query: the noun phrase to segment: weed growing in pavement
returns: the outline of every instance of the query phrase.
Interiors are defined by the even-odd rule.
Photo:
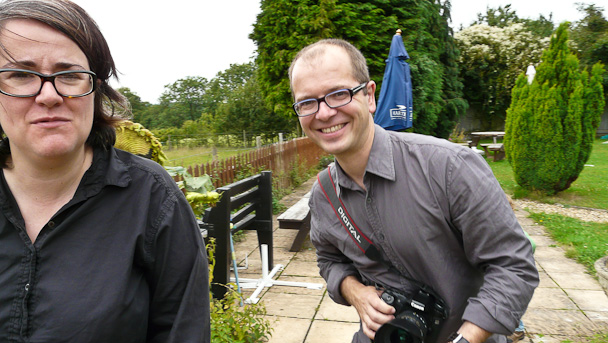
[[[594,336],[593,337],[588,339],[587,342],[588,343],[608,343],[608,332],[604,332],[602,333],[598,333]]]
[[[272,329],[269,321],[265,318],[266,309],[263,303],[251,304],[246,304],[242,307],[238,305],[243,301],[241,294],[234,290],[235,285],[228,285],[226,294],[223,299],[210,299],[211,331],[211,342],[251,343],[263,342],[271,336]],[[210,239],[207,249],[209,260],[209,274],[210,284],[212,283],[213,271],[215,264],[214,254],[215,250],[214,239]]]

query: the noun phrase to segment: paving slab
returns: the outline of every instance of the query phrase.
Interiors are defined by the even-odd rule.
[[[264,294],[262,301],[266,308],[268,315],[275,316],[309,319],[309,320],[313,318],[321,301],[322,295],[312,295],[283,293],[269,293]],[[276,288],[281,286],[272,286]]]
[[[560,260],[564,259],[565,251],[564,249],[558,246],[554,245],[550,245],[546,246],[542,246],[538,247],[534,253],[535,260],[539,263],[547,261],[551,261]]]
[[[557,288],[559,287],[552,277],[551,277],[545,272],[543,270],[539,270],[539,284],[535,292],[536,292],[541,288]]]
[[[272,335],[268,342],[269,343],[303,343],[311,325],[311,320],[307,319],[283,317],[277,317],[272,316],[266,318],[271,321],[271,325],[273,329]]]
[[[572,338],[568,336],[552,335],[533,334],[528,336],[528,340],[524,341],[524,343],[564,343],[564,341],[569,342],[579,342],[579,340],[572,340]]]
[[[353,306],[346,306],[339,304],[335,303],[329,296],[330,295],[325,294],[320,307],[314,319],[317,320],[326,320],[359,323],[359,318],[358,314],[356,310]]]
[[[529,304],[528,309],[534,308],[535,309],[567,310],[578,310],[577,306],[568,296],[561,288],[537,288]]]
[[[295,254],[294,259],[298,260],[314,262],[316,265],[317,261],[317,257],[315,248],[309,247],[311,248],[304,248]]]
[[[585,315],[593,322],[602,330],[603,330],[608,333],[608,312],[603,312],[585,311]]]
[[[595,323],[587,318],[584,313],[578,310],[557,310],[534,308],[528,308],[523,318],[526,327],[526,331],[531,334],[548,335],[558,335],[573,339],[583,336],[591,336],[598,332],[599,328]]]
[[[550,278],[562,288],[567,290],[570,289],[586,290],[603,291],[597,280],[588,274],[580,274],[575,277],[570,273],[556,272],[552,272]]]
[[[290,263],[286,266],[284,272],[281,274],[288,275],[306,276],[315,277],[320,276],[318,267],[316,262],[309,261],[305,261],[292,259]]]
[[[567,259],[565,258],[547,259],[537,259],[537,263],[541,266],[543,270],[549,273],[554,272],[563,272],[570,273],[573,275],[585,274],[585,268],[581,265],[572,260]]]
[[[581,310],[585,311],[606,312],[608,315],[608,298],[602,290],[569,289],[565,290],[568,295],[576,304]]]
[[[312,324],[308,335],[303,343],[350,343],[355,332],[359,330],[359,323],[341,322],[331,321],[315,320]]]
[[[555,241],[545,234],[539,235],[533,235],[528,232],[533,240],[537,247],[537,248],[542,247],[547,247],[554,246],[556,245]],[[542,227],[537,227],[538,230],[542,230]]]

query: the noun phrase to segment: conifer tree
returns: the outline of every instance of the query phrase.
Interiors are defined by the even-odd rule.
[[[599,63],[594,66],[590,74],[586,71],[580,71],[578,58],[568,49],[568,23],[562,23],[552,37],[549,48],[543,52],[542,61],[538,68],[534,81],[529,86],[524,75],[520,75],[512,92],[512,101],[507,113],[505,143],[506,156],[513,169],[516,182],[525,189],[542,191],[547,194],[553,194],[567,189],[578,177],[590,155],[594,138],[604,106],[602,82],[603,66]]]

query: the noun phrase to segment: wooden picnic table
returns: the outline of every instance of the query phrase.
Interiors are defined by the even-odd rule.
[[[505,132],[501,131],[482,131],[478,132],[471,132],[472,139],[470,145],[472,147],[476,147],[481,139],[482,138],[493,138],[493,144],[480,144],[484,150],[487,157],[493,156],[493,160],[496,162],[505,158],[504,146],[503,143],[497,143],[497,139],[505,136]]]
[[[493,139],[493,143],[497,145],[497,139],[500,138],[504,137],[505,133],[504,131],[482,131],[478,132],[472,132],[470,133],[472,137],[473,138],[477,138],[476,142],[477,144],[481,138],[491,137]]]

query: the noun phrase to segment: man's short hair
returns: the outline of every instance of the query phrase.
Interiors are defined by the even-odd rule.
[[[324,54],[328,46],[333,46],[342,48],[346,52],[350,59],[353,78],[360,83],[370,81],[369,73],[365,57],[363,55],[357,48],[347,41],[340,39],[331,38],[318,41],[305,47],[297,53],[290,66],[289,71],[290,88],[292,88],[292,92],[293,94],[292,79],[293,68],[296,62],[301,59],[309,61],[318,58]],[[367,94],[367,88],[363,88],[364,94]]]

